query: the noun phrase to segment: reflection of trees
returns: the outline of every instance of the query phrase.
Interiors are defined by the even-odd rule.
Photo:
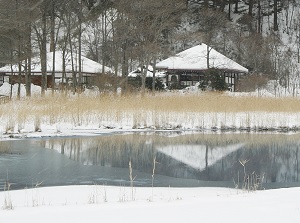
[[[0,154],[3,154],[10,153],[10,151],[11,147],[10,142],[0,142]]]
[[[154,151],[152,143],[148,143],[149,137],[141,137],[135,141],[131,136],[112,136],[108,137],[102,136],[104,137],[82,138],[66,138],[53,140],[49,140],[46,144],[45,147],[56,150],[60,153],[65,155],[70,159],[77,161],[85,165],[99,165],[103,166],[124,167],[128,167],[128,162],[131,158],[132,162],[133,168],[139,168],[142,166],[151,166],[153,161],[151,160],[155,152]]]
[[[132,163],[132,168],[150,173],[152,172],[153,160],[155,156],[157,163],[155,173],[159,174],[177,177],[188,178],[194,178],[204,180],[229,181],[237,180],[237,175],[242,176],[244,169],[238,160],[249,160],[245,166],[247,174],[264,175],[264,182],[294,182],[299,180],[299,150],[298,139],[290,136],[277,136],[259,135],[251,134],[231,135],[227,134],[221,135],[207,135],[203,134],[183,135],[179,135],[176,137],[167,137],[156,134],[131,134],[127,135],[115,135],[87,138],[73,138],[51,139],[45,143],[45,147],[56,150],[60,153],[74,160],[86,165],[96,165],[127,168],[130,159]],[[195,159],[202,167],[198,168],[179,159],[178,156],[188,155],[187,158],[199,155],[199,160]],[[174,154],[163,153],[160,148],[165,148],[170,145],[175,148],[181,149],[176,158]],[[229,151],[231,145],[239,145],[238,149],[232,149]]]
[[[209,171],[210,180],[230,180],[234,179],[236,183],[238,180],[238,176],[242,176],[243,172],[243,166],[239,162],[239,160],[249,160],[245,166],[248,175],[254,173],[259,176],[264,176],[264,182],[297,182],[299,178],[299,171],[298,164],[299,160],[298,151],[298,146],[294,144],[272,144],[270,145],[261,145],[255,146],[251,145],[251,147],[247,146],[233,153],[216,163],[215,165],[200,173],[200,178],[208,176],[206,171]]]

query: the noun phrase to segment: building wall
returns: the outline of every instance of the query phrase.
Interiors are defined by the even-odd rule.
[[[2,86],[4,82],[4,75],[1,75],[0,73],[0,86]]]
[[[170,87],[175,85],[176,84],[182,88],[190,86],[193,86],[198,83],[204,80],[206,71],[202,71],[184,70],[186,71],[180,70],[168,70],[167,73],[167,86]],[[225,82],[227,83],[230,90],[231,91],[236,91],[238,90],[237,86],[239,78],[241,74],[241,73],[236,72],[232,71],[219,71],[223,73],[221,73],[224,77]]]
[[[31,75],[31,83],[38,86],[41,86],[42,80],[42,76],[40,75]],[[14,84],[19,83],[19,76],[17,75],[13,75],[15,76],[9,76],[9,82],[10,84]],[[51,88],[52,86],[52,75],[47,75],[47,88]],[[21,83],[24,84],[25,84],[25,77],[23,74],[21,77]]]

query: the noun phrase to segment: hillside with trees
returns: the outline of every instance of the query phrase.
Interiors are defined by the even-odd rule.
[[[53,59],[57,50],[63,52],[64,58],[71,58],[73,64],[79,64],[78,73],[74,72],[72,85],[76,91],[82,87],[81,64],[81,54],[102,64],[112,68],[115,72],[102,77],[106,81],[116,78],[110,84],[114,90],[118,85],[124,91],[128,90],[127,77],[129,72],[139,67],[146,67],[157,64],[156,62],[187,48],[203,42],[248,68],[250,73],[243,81],[243,91],[250,91],[262,87],[270,80],[274,89],[279,85],[294,93],[300,86],[299,72],[300,56],[300,2],[293,0],[177,0],[170,1],[166,0],[70,0],[1,0],[1,14],[0,18],[2,26],[0,40],[2,51],[0,57],[2,64],[13,63],[19,63],[20,72],[25,70],[26,76],[27,95],[30,95],[30,84],[31,58],[36,55],[40,56],[43,76],[42,95],[46,90],[47,75],[46,56],[47,52],[53,52]],[[145,89],[147,69],[144,69],[142,77],[142,89]],[[72,55],[78,53],[78,58]],[[52,78],[56,78],[54,72]]]

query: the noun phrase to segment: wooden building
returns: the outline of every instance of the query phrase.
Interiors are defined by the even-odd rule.
[[[53,67],[53,56],[52,52],[47,54],[47,88],[57,87],[61,84],[67,85],[72,83],[73,79],[73,74],[75,74],[78,82],[79,75],[78,56],[73,52],[73,63],[69,55],[63,57],[62,51],[57,51],[55,54],[55,66],[54,70],[55,78],[55,83],[52,83]],[[24,70],[24,64],[22,65],[21,76],[20,78],[19,73],[19,67],[16,63],[12,65],[8,64],[0,69],[0,87],[4,82],[8,82],[11,84],[19,83],[21,80],[21,83],[25,84],[25,78],[26,70]],[[103,68],[101,64],[82,56],[81,59],[81,65],[82,83],[88,85],[92,83],[92,78],[102,73]],[[31,83],[36,85],[41,86],[42,80],[42,75],[40,59],[39,57],[32,58],[31,73]],[[104,66],[104,73],[113,72],[110,68]]]
[[[208,70],[212,68],[216,69],[221,74],[228,86],[231,91],[238,91],[238,83],[241,76],[248,73],[248,69],[235,62],[212,48],[203,43],[178,53],[174,56],[168,58],[157,63],[156,66],[157,69],[166,73],[166,81],[167,87],[175,83],[182,87],[192,86],[204,80],[206,74],[208,74]]]

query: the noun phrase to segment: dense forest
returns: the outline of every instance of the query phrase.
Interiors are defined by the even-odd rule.
[[[30,93],[30,72],[32,64],[31,58],[36,55],[40,57],[43,75],[42,92],[46,91],[47,52],[53,52],[53,58],[56,51],[62,51],[65,57],[69,56],[79,64],[78,79],[74,71],[74,84],[78,86],[82,85],[80,65],[82,54],[94,60],[105,66],[111,67],[114,73],[100,76],[103,80],[120,85],[126,91],[126,78],[129,72],[139,67],[154,65],[158,61],[187,48],[203,42],[248,68],[250,73],[244,81],[246,90],[251,90],[265,85],[269,79],[291,91],[300,87],[299,69],[300,59],[300,2],[295,0],[150,0],[23,0],[0,0],[1,10],[0,18],[1,22],[0,39],[1,50],[0,57],[2,64],[11,63],[19,63],[19,69],[26,72],[28,96]],[[78,53],[78,58],[73,58],[72,53]],[[114,77],[118,77],[119,81],[115,82]]]

